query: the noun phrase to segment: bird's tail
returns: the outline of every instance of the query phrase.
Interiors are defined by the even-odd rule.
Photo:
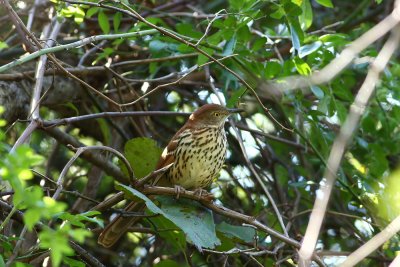
[[[98,243],[105,247],[110,247],[115,244],[126,231],[132,225],[136,222],[142,218],[140,217],[123,217],[122,215],[118,215],[115,219],[110,222],[100,235],[98,239]],[[131,202],[125,209],[126,212],[139,212],[144,210],[145,204],[141,202]]]

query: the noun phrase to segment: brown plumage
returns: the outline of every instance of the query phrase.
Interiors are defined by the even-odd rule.
[[[182,128],[174,135],[162,154],[156,167],[156,171],[172,163],[174,163],[159,180],[155,182],[157,185],[166,186],[180,186],[186,189],[201,189],[211,184],[213,179],[220,171],[225,160],[227,144],[224,128],[224,122],[233,112],[241,111],[237,109],[228,109],[222,106],[214,104],[206,104],[194,112]],[[117,216],[103,231],[99,237],[98,242],[105,247],[110,247],[124,234],[128,227],[141,218],[135,217],[127,217]],[[132,202],[124,209],[129,212],[137,212],[144,210],[144,204]]]

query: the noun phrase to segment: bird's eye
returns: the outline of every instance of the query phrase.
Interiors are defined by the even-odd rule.
[[[216,112],[214,114],[215,117],[219,117],[220,115],[220,113]]]

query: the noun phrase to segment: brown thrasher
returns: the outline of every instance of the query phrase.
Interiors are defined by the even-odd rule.
[[[156,171],[173,163],[169,169],[156,181],[157,185],[164,186],[178,186],[187,189],[202,189],[211,184],[214,177],[218,174],[222,167],[225,160],[227,142],[224,127],[225,120],[233,113],[241,111],[240,109],[228,109],[222,106],[215,104],[206,104],[191,114],[188,120],[182,128],[174,135],[162,154],[156,167]],[[98,240],[99,244],[108,247],[112,246],[126,231],[132,224],[140,219],[140,217],[123,217],[119,214],[103,231],[100,235]],[[125,211],[129,212],[142,211],[144,208],[144,204],[140,202],[132,202],[126,207]]]

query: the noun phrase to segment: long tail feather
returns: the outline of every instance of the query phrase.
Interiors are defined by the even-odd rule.
[[[118,215],[114,220],[110,222],[100,235],[98,239],[98,243],[105,247],[110,247],[115,244],[126,231],[132,225],[142,218],[140,217],[125,217]],[[126,207],[125,211],[130,212],[139,212],[144,210],[145,204],[136,202],[132,202]]]

